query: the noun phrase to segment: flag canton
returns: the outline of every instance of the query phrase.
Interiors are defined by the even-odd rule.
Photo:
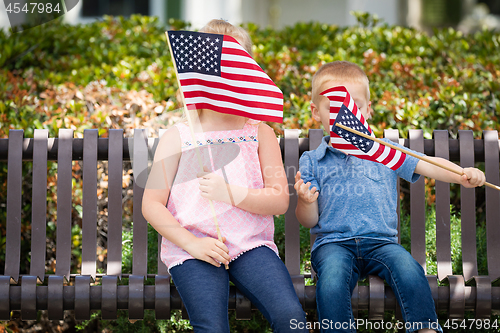
[[[195,72],[213,75],[220,76],[220,69],[223,38],[223,35],[204,33],[185,31],[170,31],[168,34],[177,67],[178,73]]]
[[[373,147],[374,141],[350,132],[339,127],[335,125],[337,122],[345,126],[363,133],[369,135],[371,134],[366,127],[359,120],[343,103],[339,111],[337,116],[335,122],[332,126],[332,131],[353,145],[357,148],[366,153]]]

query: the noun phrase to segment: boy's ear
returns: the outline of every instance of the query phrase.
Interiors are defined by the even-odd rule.
[[[319,110],[315,104],[313,103],[315,102],[311,102],[310,106],[311,108],[311,112],[313,119],[314,119],[319,122],[321,122],[321,120],[319,114]]]
[[[370,101],[368,101],[367,110],[367,115],[369,120],[372,116],[373,115],[373,111],[372,106],[371,108],[372,102]]]

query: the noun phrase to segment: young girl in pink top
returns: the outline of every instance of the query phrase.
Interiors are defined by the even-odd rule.
[[[185,306],[195,332],[229,332],[228,310],[229,288],[230,280],[262,312],[276,332],[297,332],[298,323],[305,323],[305,315],[295,293],[288,271],[278,256],[278,250],[273,240],[274,232],[273,215],[282,214],[288,209],[288,189],[279,146],[273,130],[263,123],[239,116],[220,113],[205,109],[192,112],[196,142],[192,143],[192,137],[187,123],[178,123],[163,135],[156,150],[153,166],[144,192],[142,211],[145,218],[162,236],[161,259],[168,268]],[[212,20],[200,31],[233,36],[251,55],[251,40],[245,31],[222,20]],[[224,242],[218,240],[212,212],[208,199],[212,200]],[[205,172],[200,172],[195,146],[198,146]]]

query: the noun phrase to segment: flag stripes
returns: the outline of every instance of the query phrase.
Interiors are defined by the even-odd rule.
[[[171,43],[178,71],[179,79],[187,105],[194,105],[196,109],[209,109],[219,112],[243,116],[258,120],[279,122],[283,121],[283,95],[281,91],[242,46],[232,36],[183,31],[169,31],[168,35]]]
[[[381,163],[394,170],[398,169],[402,164],[406,158],[406,154],[394,149],[350,132],[334,125],[338,122],[372,137],[375,137],[364,117],[345,87],[339,86],[325,90],[320,94],[329,98],[330,102],[330,124],[331,128],[330,135],[330,140],[332,147],[362,159],[365,159]]]

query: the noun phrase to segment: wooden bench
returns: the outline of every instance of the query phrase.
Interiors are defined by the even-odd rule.
[[[172,309],[182,309],[181,300],[163,264],[158,260],[158,272],[148,274],[147,258],[158,253],[147,253],[147,224],[139,209],[133,209],[133,257],[132,274],[122,274],[122,173],[124,162],[133,159],[136,170],[145,170],[159,139],[147,138],[145,130],[136,129],[133,138],[124,138],[122,130],[110,130],[107,138],[99,138],[97,130],[85,130],[83,138],[74,138],[72,130],[60,129],[58,138],[48,138],[47,130],[35,130],[34,138],[24,138],[22,130],[11,130],[8,138],[0,139],[0,161],[8,163],[7,202],[0,203],[6,206],[6,227],[5,264],[0,270],[0,320],[8,320],[13,310],[20,310],[22,320],[36,319],[38,310],[47,310],[50,320],[62,319],[65,310],[74,310],[76,320],[90,319],[91,310],[102,310],[102,319],[116,319],[118,309],[127,309],[130,319],[143,319],[145,309],[154,309],[157,319],[168,319]],[[436,186],[436,229],[438,275],[428,277],[437,310],[447,312],[450,318],[463,318],[465,311],[474,311],[476,318],[487,318],[500,312],[500,287],[491,285],[500,275],[500,193],[490,188],[485,189],[488,275],[479,277],[476,244],[476,210],[474,189],[461,189],[461,214],[463,275],[457,275],[452,271],[450,229],[450,186],[440,182]],[[434,131],[434,139],[424,139],[421,129],[409,131],[409,139],[399,139],[397,130],[387,130],[384,136],[431,156],[440,156],[470,167],[478,162],[484,162],[488,182],[499,184],[499,141],[497,131],[484,131],[482,139],[474,139],[471,131],[460,131],[458,139],[450,139],[447,131]],[[298,138],[299,130],[285,130],[284,139],[279,139],[292,196],[289,209],[285,215],[285,261],[304,309],[315,309],[315,286],[305,285],[305,278],[314,277],[314,272],[304,274],[300,269],[300,243],[299,224],[294,214],[297,199],[293,189],[294,176],[298,168],[298,159],[303,151],[316,148],[321,141],[323,130],[310,130],[308,138]],[[359,285],[353,294],[352,301],[354,312],[367,311],[370,320],[382,319],[385,311],[397,311],[397,302],[391,290],[378,277],[369,277],[367,285]],[[107,267],[105,274],[98,274],[96,269],[97,161],[108,161],[108,204]],[[71,251],[72,161],[83,161],[83,174],[82,261],[79,274],[70,274]],[[57,246],[55,274],[47,274],[46,267],[47,160],[57,161]],[[20,272],[21,239],[22,163],[33,162],[31,245],[31,259],[29,272]],[[425,269],[425,192],[423,179],[410,186],[411,210],[411,253]],[[250,317],[252,305],[240,292],[232,287],[229,307],[236,310],[236,317],[242,319]],[[142,187],[135,181],[133,191],[133,207],[141,207]],[[154,285],[145,284],[145,278],[154,279]],[[128,284],[118,284],[121,278],[128,278]],[[448,285],[438,285],[438,281],[446,281]]]

